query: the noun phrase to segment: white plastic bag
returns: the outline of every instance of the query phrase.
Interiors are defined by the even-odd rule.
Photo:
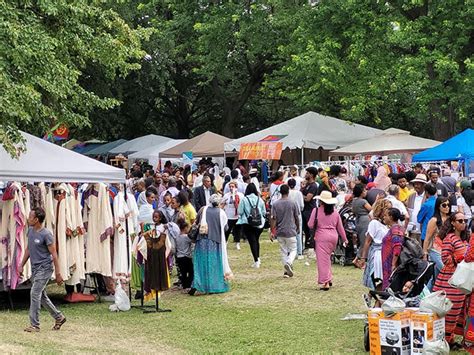
[[[467,263],[463,261],[458,264],[454,273],[448,282],[453,287],[458,289],[465,294],[469,294],[472,292],[474,284],[474,263]]]
[[[406,307],[404,301],[392,295],[382,304],[382,309],[384,313],[385,316],[389,317],[397,313],[402,312],[403,312]]]
[[[419,310],[422,312],[431,312],[435,313],[440,317],[444,317],[449,311],[453,305],[451,301],[446,297],[446,293],[443,289],[443,291],[437,291],[432,293],[428,295],[423,299],[421,301]]]
[[[430,341],[425,341],[423,348],[423,354],[432,355],[448,355],[450,351],[450,349],[449,345],[446,340],[442,339],[444,340]]]
[[[117,284],[115,292],[115,303],[109,306],[109,310],[114,312],[123,311],[129,311],[131,307],[130,305],[130,301],[126,293],[123,289],[121,285],[120,281],[117,281]]]

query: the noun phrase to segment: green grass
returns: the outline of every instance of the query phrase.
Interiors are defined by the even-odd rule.
[[[309,260],[311,266],[305,266],[303,261],[295,261],[295,278],[284,279],[280,259],[278,243],[266,240],[264,234],[261,246],[262,268],[251,269],[252,260],[248,244],[242,244],[242,250],[236,251],[233,244],[229,245],[230,263],[235,275],[231,292],[220,295],[190,296],[177,291],[169,291],[162,294],[162,307],[173,309],[171,313],[144,314],[138,309],[133,309],[129,312],[113,313],[108,310],[108,303],[59,305],[69,320],[60,332],[51,331],[52,321],[46,311],[41,313],[42,329],[40,334],[24,334],[23,329],[28,323],[28,309],[13,312],[4,310],[0,312],[0,353],[35,352],[110,352],[129,353],[133,352],[174,353],[236,352],[241,353],[365,353],[363,347],[363,320],[343,321],[339,319],[348,313],[365,313],[360,295],[365,291],[361,284],[361,272],[351,267],[334,266],[334,287],[328,292],[319,291],[316,282],[315,260]],[[62,292],[59,288],[53,286],[48,289],[51,294]]]

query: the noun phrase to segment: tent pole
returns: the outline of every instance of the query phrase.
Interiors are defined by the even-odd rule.
[[[304,142],[301,148],[301,166],[303,167],[304,165]]]

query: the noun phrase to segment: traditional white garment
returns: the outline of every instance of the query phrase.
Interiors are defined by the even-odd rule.
[[[53,205],[53,194],[50,188],[46,187],[44,183],[39,183],[39,187],[41,191],[42,204],[44,207],[46,215],[45,218],[45,227],[53,233],[54,227],[55,215]]]
[[[12,195],[12,199],[3,201],[2,210],[2,221],[0,231],[0,237],[2,274],[3,284],[6,289],[15,289],[22,282],[26,279],[20,279],[18,271],[21,265],[21,263],[26,247],[24,235],[27,217],[25,214],[25,209],[20,183],[11,183],[15,191]]]
[[[127,201],[125,201],[125,195],[122,190],[115,196],[113,205],[114,213],[115,234],[114,237],[114,251],[113,274],[114,278],[124,280],[130,279],[131,267],[132,243],[130,239],[138,233],[138,217],[139,211],[134,196],[128,192],[127,197]],[[127,254],[127,237],[128,239],[128,257]],[[127,226],[126,219],[127,214],[128,216],[127,220],[128,224]]]
[[[70,272],[70,277],[66,282],[67,285],[75,285],[85,279],[84,245],[84,231],[82,219],[82,207],[80,201],[80,196],[72,185],[67,185],[68,190],[67,201],[67,209],[69,216],[68,220],[70,224],[66,227],[70,230],[70,235],[67,239],[68,259],[68,265]]]
[[[22,188],[21,193],[23,195],[24,209],[25,221],[25,225],[23,235],[24,251],[25,253],[28,243],[28,234],[27,236],[29,225],[28,227],[27,218],[28,218],[31,211],[31,206],[30,191],[27,189],[23,189]],[[23,281],[30,279],[32,273],[30,260],[28,260],[23,269]]]
[[[98,273],[104,276],[112,276],[110,237],[113,233],[113,221],[107,188],[105,184],[94,184],[91,190],[85,191],[88,195],[84,202],[87,207],[83,209],[84,223],[87,222],[86,253],[86,273]]]
[[[55,217],[53,235],[55,242],[58,259],[59,272],[64,280],[68,280],[70,276],[69,265],[68,260],[69,258],[67,244],[67,228],[71,225],[70,216],[67,206],[68,205],[67,196],[69,190],[65,184],[61,184],[54,189],[58,190],[62,193],[66,193],[65,197],[58,198],[54,198],[53,205],[55,213]]]
[[[154,210],[152,205],[148,203],[144,204],[139,207],[138,219],[138,223],[153,223],[153,214]]]

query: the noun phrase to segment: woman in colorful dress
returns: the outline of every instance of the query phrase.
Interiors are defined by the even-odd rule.
[[[398,260],[402,249],[405,231],[402,226],[399,225],[399,221],[403,222],[405,218],[398,209],[390,207],[384,217],[384,224],[389,227],[389,231],[382,241],[382,269],[383,277],[382,290],[388,288],[390,284],[392,271],[393,272],[399,264]]]
[[[466,295],[458,289],[451,286],[448,282],[456,269],[457,264],[464,260],[469,236],[466,230],[467,222],[463,213],[458,212],[451,215],[442,228],[439,237],[442,241],[442,249],[441,256],[444,266],[441,270],[436,280],[433,290],[436,291],[444,290],[449,300],[453,303],[453,308],[445,315],[445,337],[451,348],[458,346],[454,341],[454,335],[464,335],[465,304]]]
[[[195,248],[193,260],[194,264],[194,276],[191,290],[189,292],[190,295],[195,295],[197,291],[202,294],[215,293],[223,293],[228,292],[230,288],[228,281],[232,274],[228,261],[227,252],[227,248],[224,231],[227,224],[227,217],[225,213],[219,206],[220,202],[220,198],[216,193],[210,196],[210,206],[201,209],[196,222],[200,224],[200,232],[197,238]],[[207,233],[200,233],[206,229]]]
[[[466,297],[466,321],[464,331],[464,347],[470,354],[474,354],[474,292],[467,296]],[[464,261],[468,263],[474,263],[474,238],[472,232],[465,256]]]
[[[337,245],[339,235],[342,237],[344,248],[348,242],[339,213],[334,209],[338,199],[332,197],[331,191],[323,191],[320,195],[316,197],[320,202],[320,206],[313,209],[308,222],[308,227],[315,230],[314,241],[315,239],[315,250],[317,262],[318,282],[321,286],[320,290],[328,291],[332,285],[331,256]]]
[[[426,235],[423,244],[424,260],[428,260],[429,255],[429,260],[435,264],[434,273],[432,281],[428,284],[428,288],[432,290],[435,281],[443,266],[441,255],[442,249],[442,241],[439,236],[440,231],[445,222],[449,219],[451,211],[451,205],[447,197],[441,196],[436,199],[435,206],[434,215],[428,222]]]

